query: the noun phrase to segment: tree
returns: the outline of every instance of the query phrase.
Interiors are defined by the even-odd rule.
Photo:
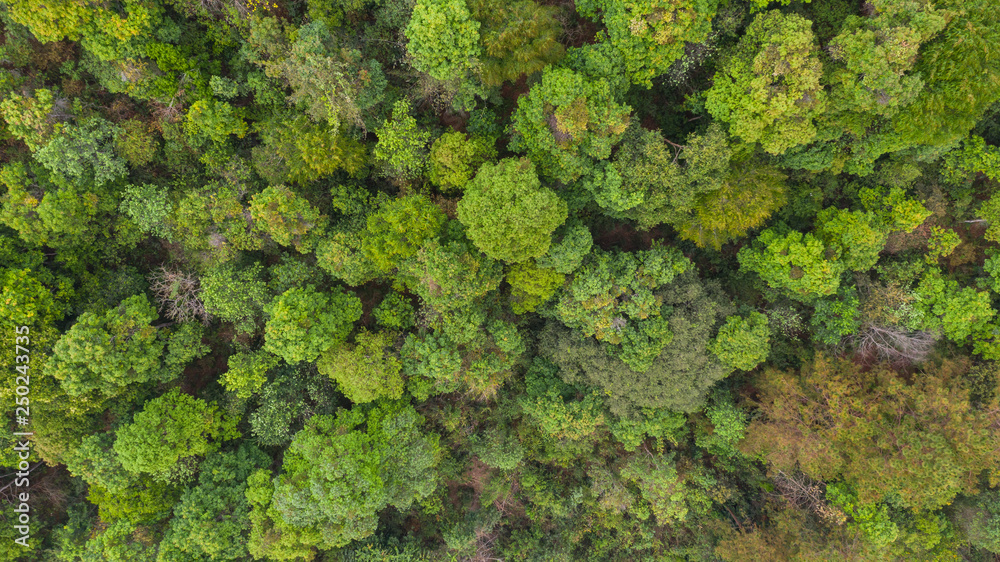
[[[517,314],[522,314],[533,311],[540,305],[548,301],[565,282],[566,276],[551,269],[540,268],[534,261],[530,261],[512,266],[505,279],[511,287],[511,300],[512,310]]]
[[[414,325],[415,312],[413,306],[404,296],[397,292],[392,292],[385,297],[373,311],[376,320],[381,327],[393,330],[406,330],[410,328]]]
[[[314,122],[325,122],[335,135],[342,125],[365,127],[364,119],[382,99],[387,82],[378,60],[366,59],[359,50],[349,48],[339,36],[332,33],[327,23],[317,18],[296,30],[294,42],[289,43],[288,34],[281,32],[277,18],[264,18],[253,22],[247,43],[253,50],[252,62],[262,66],[267,76],[282,80],[293,90],[287,101],[302,107]]]
[[[184,324],[172,333],[151,325],[159,316],[144,294],[125,299],[121,304],[102,315],[87,312],[79,316],[76,322],[56,343],[47,369],[50,374],[60,381],[62,388],[73,397],[95,392],[106,398],[120,395],[128,384],[154,381],[165,382],[177,377],[188,361],[207,352],[208,348],[200,343],[200,330],[198,324]]]
[[[636,372],[646,371],[673,336],[669,329],[666,317],[672,311],[663,308],[663,299],[656,292],[691,267],[691,263],[676,250],[655,244],[651,250],[632,253],[607,253],[596,248],[564,287],[554,308],[555,316],[569,327],[580,330],[583,335],[613,345],[616,353]]]
[[[957,142],[967,134],[984,113],[998,98],[997,85],[1000,81],[1000,28],[997,24],[1000,16],[988,1],[958,2],[950,0],[933,4],[936,9],[952,11],[953,16],[940,34],[921,48],[920,56],[914,67],[925,82],[925,86],[910,105],[900,112],[893,123],[895,131],[911,143],[944,146]]]
[[[133,221],[139,229],[146,233],[168,240],[173,238],[168,226],[168,222],[172,209],[172,205],[168,198],[168,190],[151,184],[143,184],[138,186],[134,185],[126,186],[119,210]]]
[[[520,75],[531,75],[556,62],[564,56],[565,48],[558,42],[563,29],[557,18],[558,11],[552,6],[542,6],[531,0],[521,0],[510,3],[487,0],[470,0],[469,7],[474,18],[481,23],[480,34],[482,48],[479,73],[484,84],[488,86],[498,86],[504,82],[515,81]]]
[[[402,364],[392,351],[386,351],[393,347],[396,334],[389,332],[370,332],[361,329],[355,337],[354,345],[344,344],[332,347],[321,355],[317,363],[318,371],[336,381],[339,389],[348,399],[355,403],[365,403],[383,399],[399,399],[403,394],[404,383],[400,373]]]
[[[855,271],[866,271],[874,267],[887,240],[888,232],[877,223],[873,212],[852,211],[830,207],[821,211],[817,216],[816,235],[830,247],[835,248],[846,268]]]
[[[709,349],[724,363],[732,368],[747,371],[751,370],[766,360],[770,350],[768,319],[765,315],[754,311],[746,318],[735,316],[731,316],[726,319],[726,324],[721,328],[715,340],[709,345]]]
[[[589,437],[605,424],[601,394],[597,389],[567,384],[560,379],[558,366],[549,361],[536,357],[525,375],[526,385],[526,393],[518,402],[524,413],[548,435],[556,439],[580,440]]]
[[[185,127],[188,134],[197,146],[210,140],[218,144],[225,143],[231,135],[235,135],[239,138],[243,138],[248,132],[248,126],[242,118],[240,111],[227,102],[210,99],[196,101],[189,107],[186,117]]]
[[[434,141],[430,149],[428,179],[444,192],[461,191],[473,176],[480,165],[496,155],[496,151],[489,139],[481,137],[468,138],[464,133],[453,131],[444,134]]]
[[[368,216],[366,230],[360,246],[360,251],[365,260],[375,266],[380,273],[389,273],[405,260],[416,254],[425,241],[433,237],[441,230],[446,220],[445,214],[425,196],[413,195],[394,200],[380,207],[377,212]]]
[[[169,392],[147,402],[142,411],[136,414],[133,422],[119,429],[114,444],[114,449],[124,469],[134,473],[146,473],[161,479],[168,479],[181,469],[178,463],[190,457],[203,456],[218,449],[219,442],[240,437],[235,428],[237,420],[225,417],[215,406],[210,406],[201,400],[182,393],[175,388]]]
[[[793,147],[811,142],[817,133],[813,120],[825,111],[826,95],[820,83],[822,72],[817,45],[811,30],[811,22],[798,15],[772,10],[757,15],[740,40],[737,50],[716,76],[712,88],[707,92],[705,106],[712,116],[729,124],[731,133],[747,142],[759,142],[769,154],[780,154]]]
[[[506,159],[495,165],[485,163],[466,189],[466,193],[458,205],[458,218],[467,229],[466,235],[486,256],[511,263],[519,263],[545,254],[551,243],[552,232],[566,220],[568,212],[566,203],[552,190],[541,186],[533,163],[527,160]]]
[[[201,295],[206,311],[224,321],[232,322],[237,330],[244,333],[254,333],[258,330],[257,321],[263,314],[263,308],[271,299],[266,283],[261,278],[264,267],[259,263],[255,263],[245,268],[239,268],[229,262],[211,269],[201,278]]]
[[[991,297],[988,291],[978,291],[971,287],[960,288],[956,281],[945,279],[937,268],[930,268],[921,279],[914,292],[919,297],[914,306],[922,317],[921,328],[932,331],[940,329],[950,339],[957,342],[963,342],[971,335],[986,332],[988,324],[997,313],[991,306]]]
[[[856,289],[852,287],[842,287],[835,298],[824,298],[816,302],[811,322],[814,340],[829,345],[838,345],[843,338],[857,332],[861,325],[859,309],[860,303]]]
[[[35,151],[34,159],[54,173],[56,183],[72,182],[81,185],[86,185],[92,182],[94,186],[99,188],[124,177],[127,172],[126,163],[114,154],[111,141],[117,132],[117,128],[107,121],[98,117],[82,120],[77,124],[68,124],[62,129],[62,133],[53,137],[49,142]]]
[[[313,361],[329,348],[345,340],[352,329],[353,323],[359,319],[362,313],[360,300],[353,294],[337,288],[330,292],[320,292],[313,286],[288,289],[266,307],[265,311],[269,317],[265,327],[265,350],[281,357],[288,363],[297,363],[303,361]]]
[[[184,561],[239,560],[247,556],[246,538],[250,529],[249,508],[246,496],[247,480],[253,472],[270,464],[271,459],[254,446],[245,444],[233,452],[218,452],[207,457],[200,469],[197,486],[186,489],[174,509],[174,514],[160,544],[158,559],[165,562]]]
[[[540,267],[553,270],[562,274],[570,274],[578,268],[589,253],[593,243],[593,238],[589,229],[578,221],[571,219],[555,231],[552,243],[546,253],[536,259],[536,264]]]
[[[756,238],[753,246],[747,246],[740,250],[738,257],[741,267],[756,272],[770,287],[785,291],[789,296],[808,303],[816,298],[834,294],[838,289],[844,266],[842,262],[830,259],[826,246],[813,235],[794,231],[783,234],[778,230],[771,228],[764,231]]]
[[[608,404],[615,415],[625,416],[641,408],[665,408],[679,412],[693,412],[703,405],[708,389],[733,371],[707,350],[709,343],[726,316],[733,312],[720,288],[715,283],[701,284],[693,272],[686,272],[673,283],[659,290],[656,295],[662,299],[662,307],[671,311],[664,317],[673,336],[654,358],[651,365],[643,371],[637,371],[607,349],[607,345],[551,321],[539,335],[539,354],[559,365],[561,376],[570,384],[584,383],[604,389]]]
[[[408,41],[407,50],[413,61],[413,66],[418,70],[426,73],[438,80],[445,81],[460,79],[473,67],[480,53],[479,38],[480,23],[473,19],[464,0],[418,0],[413,9],[413,14],[404,32]]]
[[[952,501],[957,493],[976,493],[982,470],[994,475],[1000,467],[996,433],[990,429],[997,413],[989,409],[973,409],[968,400],[968,391],[962,388],[957,375],[969,367],[961,362],[949,361],[939,366],[931,365],[910,383],[884,366],[865,371],[846,360],[832,360],[818,354],[815,360],[805,365],[799,373],[767,370],[758,381],[759,405],[765,416],[750,423],[747,438],[739,448],[769,461],[775,469],[791,472],[797,466],[810,477],[825,481],[840,479],[855,489],[861,502],[875,502],[896,493],[902,505],[915,509],[936,509]]]
[[[234,392],[239,399],[248,399],[261,390],[267,380],[267,372],[279,364],[280,358],[263,350],[258,350],[253,352],[239,352],[230,356],[227,362],[227,370],[220,378],[220,382],[230,392]]]
[[[291,526],[321,530],[326,547],[338,547],[371,535],[376,531],[378,512],[390,505],[405,511],[416,501],[428,496],[437,487],[436,468],[439,461],[438,435],[421,433],[422,419],[411,406],[396,402],[377,403],[366,413],[360,409],[342,410],[335,416],[314,416],[296,436],[285,455],[282,473],[275,482],[272,503],[281,519]],[[366,430],[355,429],[365,423]]]
[[[416,121],[410,114],[410,103],[406,100],[399,100],[393,106],[391,118],[386,120],[376,132],[378,139],[373,152],[373,158],[382,175],[400,181],[412,181],[424,176],[428,155],[427,145],[430,139],[430,133],[419,128]]]
[[[590,79],[572,70],[547,68],[542,74],[541,82],[534,85],[526,96],[520,97],[513,118],[513,134],[510,147],[514,150],[526,153],[533,163],[537,164],[543,175],[564,182],[575,181],[592,170],[595,161],[607,159],[611,154],[611,149],[621,138],[629,123],[630,107],[616,103],[609,85],[604,79]]]
[[[322,235],[328,221],[327,217],[323,215],[304,198],[298,195],[284,185],[266,187],[261,193],[253,195],[249,208],[255,229],[268,235],[276,242],[283,245],[293,245],[300,253],[309,253]]]
[[[276,112],[271,120],[258,123],[256,129],[264,144],[252,149],[254,166],[258,173],[270,183],[277,184],[289,181],[301,184],[309,183],[329,176],[342,169],[352,176],[361,176],[366,172],[367,154],[365,146],[327,123],[313,123],[305,116],[287,116]]]
[[[439,238],[432,238],[427,240],[413,257],[400,267],[398,278],[406,283],[421,298],[425,305],[442,314],[472,306],[501,285],[503,277],[501,264],[479,252],[466,241],[443,241]]]
[[[710,246],[719,251],[723,244],[746,235],[748,231],[762,226],[786,201],[785,175],[776,168],[748,162],[743,162],[735,165],[726,179],[718,189],[700,196],[692,213],[674,224],[682,238],[692,241],[700,247]]]
[[[648,503],[649,509],[661,525],[687,519],[691,512],[697,513],[707,511],[712,504],[706,490],[698,490],[696,486],[699,474],[684,474],[674,463],[675,453],[671,452],[666,454],[648,455],[639,454],[632,456],[620,470],[621,477],[637,486],[643,499]],[[640,513],[641,509],[634,509]]]
[[[593,20],[600,16],[606,28],[599,33],[600,45],[609,47],[609,57],[622,67],[625,74],[633,83],[651,87],[653,78],[665,73],[674,61],[684,55],[684,43],[702,43],[707,39],[718,2],[714,0],[587,0],[577,4],[577,12]]]
[[[230,260],[236,251],[259,250],[263,239],[253,231],[252,217],[242,201],[244,193],[239,188],[211,183],[203,188],[189,191],[183,195],[175,207],[169,221],[173,238],[182,244],[191,258],[208,267]]]

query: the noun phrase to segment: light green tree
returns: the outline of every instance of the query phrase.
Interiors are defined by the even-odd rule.
[[[434,491],[437,485],[436,467],[441,457],[437,434],[426,434],[421,431],[423,420],[410,405],[399,402],[380,402],[366,412],[358,408],[340,411],[336,416],[314,416],[295,437],[285,454],[282,473],[275,482],[272,500],[276,512],[283,522],[297,527],[320,530],[327,548],[343,546],[354,540],[362,539],[374,533],[378,522],[378,512],[390,505],[405,510]],[[364,430],[357,429],[360,424],[366,425]]]
[[[354,403],[366,403],[381,399],[399,399],[403,394],[404,382],[400,374],[402,366],[401,362],[392,350],[396,334],[392,332],[370,332],[362,329],[354,338],[354,344],[342,344],[331,348],[322,354],[316,363],[319,372],[333,379],[342,393]]]
[[[718,335],[708,347],[724,363],[735,369],[747,371],[751,370],[767,359],[770,349],[768,318],[763,314],[754,312],[746,317],[731,316],[726,319],[726,324],[720,328]]]
[[[300,253],[307,253],[311,251],[322,235],[329,220],[323,215],[304,198],[283,185],[266,187],[262,192],[253,196],[249,208],[255,229],[268,235],[276,242],[282,245],[293,245]]]
[[[587,0],[576,3],[577,11],[592,20],[600,17],[605,26],[599,35],[600,45],[609,47],[609,57],[622,67],[625,74],[633,83],[651,87],[654,78],[666,72],[674,61],[683,55],[685,43],[701,43],[707,39],[718,2],[717,0]]]
[[[822,73],[818,46],[811,30],[811,22],[798,15],[772,10],[757,15],[741,38],[736,51],[716,75],[712,88],[707,92],[705,107],[714,117],[729,124],[731,133],[748,142],[759,142],[768,153],[780,154],[792,147],[811,142],[818,134],[813,120],[825,111],[826,95],[820,81]]]
[[[620,140],[629,123],[631,109],[615,100],[610,87],[604,79],[594,79],[565,68],[555,69],[550,67],[543,71],[541,82],[534,85],[527,95],[519,98],[517,108],[512,118],[513,134],[510,147],[514,150],[526,153],[545,175],[564,182],[574,181],[591,171],[596,161],[607,159],[611,154],[612,147]]]
[[[466,192],[458,206],[458,218],[467,229],[466,235],[483,253],[495,259],[516,263],[545,254],[551,243],[552,233],[568,218],[567,204],[552,190],[541,186],[533,162],[526,160],[506,159],[495,165],[485,163],[466,188]]]
[[[410,114],[410,103],[406,100],[399,100],[393,106],[391,118],[386,120],[376,132],[378,139],[373,152],[373,158],[381,173],[387,177],[401,181],[410,181],[418,179],[424,175],[427,162],[428,152],[427,145],[430,139],[430,133],[419,128],[416,121]]]
[[[121,393],[128,384],[152,381],[167,382],[178,376],[188,361],[207,352],[208,348],[200,343],[201,330],[198,324],[183,324],[173,332],[152,325],[158,318],[156,310],[144,294],[124,299],[121,304],[101,315],[87,312],[79,316],[75,324],[57,341],[46,371],[60,381],[62,388],[72,397],[94,392],[105,397],[112,397]]]
[[[480,53],[479,38],[480,23],[473,19],[464,0],[418,0],[413,9],[413,14],[404,32],[408,40],[407,50],[411,57],[415,68],[430,75],[437,80],[446,81],[462,78],[465,72],[473,68]]]
[[[264,309],[269,317],[265,327],[265,350],[281,357],[287,362],[292,364],[304,361],[313,361],[329,348],[345,340],[362,313],[360,300],[353,294],[337,288],[329,292],[321,292],[312,286],[288,289]]]
[[[463,133],[454,131],[446,133],[434,141],[430,149],[428,179],[444,192],[460,191],[473,176],[480,165],[496,155],[496,151],[489,139],[478,137],[469,138]]]
[[[119,429],[114,444],[114,449],[124,469],[134,473],[146,473],[162,479],[169,479],[183,459],[205,455],[218,449],[220,442],[237,438],[241,434],[234,428],[238,420],[225,417],[216,407],[181,392],[177,388],[147,402],[131,423]]]
[[[840,283],[840,277],[844,270],[844,263],[828,256],[827,245],[813,235],[794,231],[783,233],[776,229],[771,228],[762,232],[755,240],[753,246],[747,246],[740,250],[738,257],[741,267],[756,272],[770,287],[784,291],[793,298],[807,302],[836,293]]]

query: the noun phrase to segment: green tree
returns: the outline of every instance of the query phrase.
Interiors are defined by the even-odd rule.
[[[710,246],[719,251],[723,244],[746,235],[748,231],[762,226],[786,201],[785,175],[774,167],[747,162],[743,162],[734,166],[731,172],[719,188],[698,198],[692,213],[674,224],[682,238],[695,242],[700,247]]]
[[[589,229],[578,221],[571,219],[555,231],[552,243],[546,253],[536,259],[536,264],[540,267],[553,270],[562,274],[570,274],[578,268],[589,253],[593,243],[593,238]]]
[[[449,81],[462,78],[476,63],[480,54],[479,37],[480,22],[473,20],[465,0],[418,0],[413,9],[413,14],[404,31],[407,41],[407,51],[412,58],[414,67],[438,80]]]
[[[543,71],[541,82],[534,85],[526,96],[520,97],[512,121],[513,133],[510,148],[525,153],[544,175],[563,182],[575,181],[592,170],[595,161],[607,159],[611,154],[612,147],[620,140],[629,123],[631,108],[616,103],[609,85],[604,79],[592,79],[568,69],[554,69],[550,67]]]
[[[370,332],[362,329],[356,334],[353,345],[345,344],[332,347],[321,355],[317,362],[317,368],[321,374],[328,376],[336,382],[341,392],[354,403],[366,403],[381,399],[399,399],[403,394],[404,383],[400,374],[402,365],[392,350],[397,334],[390,332]]]
[[[188,110],[186,117],[185,126],[187,133],[196,144],[200,145],[210,140],[215,143],[225,143],[231,135],[235,135],[239,138],[243,138],[248,132],[248,127],[241,115],[241,111],[227,102],[208,99],[198,101],[192,104]]]
[[[289,181],[301,184],[309,183],[329,176],[342,169],[352,176],[363,176],[367,162],[365,146],[326,123],[313,123],[306,117],[276,113],[270,120],[257,123],[256,128],[264,144],[251,149],[256,171],[270,183],[277,184]]]
[[[536,357],[525,375],[526,393],[518,402],[525,414],[546,434],[556,439],[579,440],[589,437],[605,424],[601,394],[597,389],[566,384],[559,378],[559,367],[552,362]]]
[[[271,299],[267,286],[261,277],[264,269],[260,263],[255,263],[245,268],[239,268],[229,262],[209,270],[200,280],[200,296],[208,313],[226,322],[232,322],[237,330],[244,333],[256,333],[258,320],[263,316],[263,308]]]
[[[753,312],[746,318],[735,316],[731,316],[726,319],[726,324],[721,328],[715,340],[709,345],[709,349],[724,363],[732,368],[747,371],[751,370],[767,359],[770,349],[768,318],[761,313]]]
[[[360,252],[364,259],[375,266],[380,273],[389,273],[405,260],[416,254],[425,241],[433,237],[441,230],[446,220],[445,214],[425,196],[413,195],[391,201],[380,207],[377,212],[368,216],[367,223],[360,246]]]
[[[373,313],[379,325],[390,330],[406,330],[410,328],[414,325],[415,313],[413,306],[404,296],[397,292],[392,292],[385,297],[373,311]]]
[[[265,308],[268,318],[265,328],[265,350],[281,357],[288,363],[297,363],[303,361],[313,361],[329,348],[344,341],[353,328],[353,323],[359,319],[362,313],[360,300],[353,294],[337,288],[330,292],[321,292],[312,286],[288,289]]]
[[[237,560],[247,557],[246,539],[250,529],[249,508],[246,496],[247,480],[254,471],[269,466],[271,459],[254,446],[245,444],[233,452],[218,452],[207,457],[200,468],[197,486],[186,489],[174,509],[174,514],[161,542],[157,560],[165,562],[182,561]]]
[[[554,308],[555,316],[568,326],[580,330],[582,334],[613,345],[623,361],[637,372],[646,371],[674,335],[669,330],[666,317],[672,311],[663,308],[663,299],[656,292],[691,267],[691,263],[676,250],[657,245],[650,250],[633,253],[618,252],[613,254],[595,249],[564,287]]]
[[[577,11],[592,20],[600,17],[606,28],[599,33],[600,45],[609,47],[608,56],[623,68],[624,73],[633,83],[651,87],[654,78],[666,72],[674,62],[684,54],[684,44],[689,43],[702,43],[707,39],[718,2],[714,0],[586,0],[576,4]]]
[[[943,31],[921,48],[920,56],[914,67],[924,81],[925,86],[916,97],[893,121],[894,129],[910,143],[944,146],[957,142],[965,137],[982,115],[998,98],[1000,79],[1000,16],[990,3],[982,0],[971,2],[948,1],[933,4],[936,9],[951,12],[952,17]]]
[[[481,23],[480,34],[482,48],[479,73],[484,84],[488,86],[498,86],[504,82],[515,81],[522,75],[531,75],[556,62],[563,57],[565,50],[559,39],[564,29],[557,19],[558,11],[554,6],[542,6],[531,0],[521,0],[509,3],[492,0],[471,0],[469,4],[473,17]]]
[[[817,300],[811,322],[814,340],[829,345],[838,345],[843,338],[857,332],[861,326],[861,322],[859,309],[860,303],[856,289],[852,287],[841,287],[835,298],[826,298]]]
[[[248,44],[253,51],[252,62],[262,66],[267,76],[281,80],[293,90],[287,101],[301,107],[313,121],[326,123],[333,133],[338,133],[342,125],[365,127],[365,118],[382,99],[387,82],[379,62],[375,59],[363,57],[361,52],[346,45],[346,41],[331,32],[326,22],[316,19],[294,31],[294,40],[289,43],[289,33],[283,33],[276,18],[263,18],[252,23]]]
[[[62,387],[70,396],[78,396],[93,392],[108,398],[119,395],[128,384],[152,381],[166,382],[179,376],[188,361],[207,352],[208,348],[200,343],[200,330],[198,324],[184,324],[172,333],[152,325],[158,318],[156,311],[144,294],[125,299],[121,304],[102,315],[87,312],[79,316],[75,324],[57,341],[46,370],[60,382]]]
[[[462,190],[475,173],[481,164],[496,156],[496,151],[489,139],[478,137],[468,138],[464,133],[453,131],[444,134],[434,141],[430,149],[428,179],[444,192],[452,192]]]
[[[502,267],[500,263],[482,254],[465,241],[442,242],[440,238],[431,238],[426,241],[415,255],[401,267],[398,278],[402,280],[433,310],[443,313],[472,306],[492,291],[498,288],[502,280]]]
[[[284,185],[267,187],[260,193],[253,196],[249,208],[255,229],[268,235],[276,242],[282,245],[293,245],[300,253],[309,253],[322,235],[328,221],[327,217],[323,215],[304,198],[295,193]]]
[[[701,284],[690,270],[656,293],[662,300],[661,310],[670,310],[664,316],[672,337],[644,371],[637,371],[607,349],[607,344],[585,337],[577,331],[550,322],[539,336],[539,354],[559,365],[561,376],[570,384],[587,384],[604,389],[611,412],[624,417],[641,408],[665,408],[680,412],[694,412],[703,405],[708,389],[733,371],[708,350],[708,345],[727,315],[734,312],[716,283]]]
[[[918,297],[914,307],[921,315],[922,321],[920,327],[926,330],[942,330],[945,336],[956,342],[963,342],[971,335],[985,332],[989,323],[997,313],[991,306],[991,297],[988,291],[978,291],[971,287],[960,287],[956,281],[944,278],[941,271],[936,268],[930,268],[920,280],[914,292]]]
[[[567,218],[567,205],[553,190],[541,186],[533,162],[526,160],[506,159],[495,165],[485,163],[466,188],[466,193],[458,205],[458,218],[467,229],[466,235],[487,256],[510,263],[522,262],[545,254],[551,244],[552,234]]]
[[[143,184],[138,186],[129,184],[125,189],[124,195],[119,207],[120,212],[126,215],[144,232],[168,240],[172,240],[172,235],[169,229],[168,222],[172,209],[172,205],[168,198],[168,190],[151,184]]]
[[[528,261],[511,267],[505,278],[507,282],[511,287],[511,300],[512,310],[517,314],[522,314],[533,311],[540,305],[548,301],[565,282],[566,276],[551,269],[541,268],[533,261]]]
[[[769,154],[780,154],[795,146],[811,142],[818,134],[813,120],[825,111],[826,95],[820,81],[822,73],[818,46],[811,30],[811,22],[798,15],[772,10],[757,15],[741,38],[736,51],[717,74],[711,89],[707,92],[705,106],[712,116],[729,124],[731,133],[747,142],[759,142]]]
[[[335,416],[314,416],[295,438],[285,454],[282,474],[276,479],[272,501],[276,511],[284,522],[295,527],[314,528],[322,531],[323,540],[327,547],[338,547],[371,535],[376,531],[378,512],[390,505],[403,510],[432,493],[437,485],[436,469],[440,452],[437,435],[421,433],[422,419],[411,406],[396,402],[377,403],[366,413],[360,409],[342,410]],[[355,429],[365,423],[365,430]]]
[[[136,473],[146,473],[161,479],[169,479],[179,468],[178,463],[190,457],[203,456],[218,449],[220,441],[230,440],[240,436],[235,429],[236,419],[227,418],[214,406],[210,406],[201,400],[182,393],[175,388],[169,392],[147,402],[131,423],[119,429],[114,444],[114,449],[124,469]]]
[[[35,151],[33,158],[55,174],[54,181],[58,183],[72,182],[82,185],[91,183],[98,188],[122,178],[128,173],[125,162],[115,155],[111,142],[118,129],[108,121],[95,117],[64,126],[61,134],[55,136],[47,143]]]
[[[410,103],[406,100],[399,100],[393,106],[391,118],[386,120],[376,132],[378,139],[373,152],[373,159],[380,168],[380,173],[387,177],[400,181],[412,181],[424,176],[428,154],[427,145],[430,139],[430,133],[419,128],[416,121],[410,114]]]
[[[248,399],[261,390],[267,380],[267,372],[278,365],[280,361],[278,357],[263,350],[259,350],[252,352],[239,352],[231,355],[228,359],[226,372],[221,375],[220,382],[229,392],[234,392],[239,399]]]
[[[821,211],[817,216],[816,235],[830,247],[835,248],[847,269],[855,271],[866,271],[875,266],[886,243],[888,232],[877,223],[874,213],[870,212],[852,211],[830,207]]]
[[[840,276],[844,269],[843,263],[829,257],[827,246],[813,235],[794,231],[783,234],[777,229],[767,229],[756,238],[753,246],[744,247],[738,254],[740,266],[756,273],[771,287],[785,291],[792,297],[808,303],[816,298],[835,294],[840,284]]]

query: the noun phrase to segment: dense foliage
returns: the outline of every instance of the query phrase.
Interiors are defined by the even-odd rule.
[[[1000,0],[120,0],[6,0],[0,3],[0,354],[8,421],[0,443],[0,562],[396,561],[989,562],[1000,553]],[[30,537],[19,539],[22,501],[30,506]]]

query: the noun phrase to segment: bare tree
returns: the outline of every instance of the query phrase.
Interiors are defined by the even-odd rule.
[[[871,323],[866,323],[855,337],[856,345],[859,352],[863,354],[875,356],[886,361],[915,363],[923,361],[932,350],[936,339],[932,333],[924,331],[911,332],[899,328],[881,326]]]
[[[779,470],[771,477],[775,487],[775,494],[797,508],[810,510],[821,519],[834,525],[843,524],[846,520],[846,516],[840,509],[827,503],[824,498],[824,492],[820,486],[820,482],[814,481],[803,473],[796,471],[791,475]]]
[[[198,320],[205,324],[209,323],[210,317],[200,298],[200,288],[198,280],[194,275],[177,270],[169,270],[162,266],[150,276],[150,288],[160,305],[160,309],[166,317],[176,322]]]

